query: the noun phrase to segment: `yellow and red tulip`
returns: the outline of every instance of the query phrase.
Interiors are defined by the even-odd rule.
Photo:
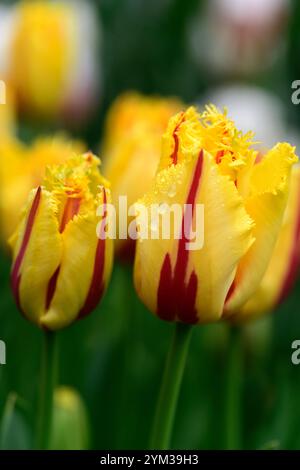
[[[110,192],[99,170],[99,159],[91,154],[71,157],[62,165],[48,167],[45,179],[37,189],[32,190],[21,218],[18,228],[11,240],[13,250],[12,289],[19,308],[27,319],[41,327],[50,330],[60,329],[87,315],[95,308],[102,297],[109,278],[112,266],[112,240],[103,237],[98,239],[96,231],[98,223],[110,224],[106,210],[100,221],[96,214],[99,205],[106,207],[110,200]]]
[[[185,211],[178,225],[172,226],[170,238],[154,237],[138,240],[137,245],[134,272],[135,285],[138,295],[150,310],[162,319],[193,324],[211,322],[237,314],[248,300],[257,290],[268,266],[280,231],[290,189],[290,175],[292,166],[297,160],[293,147],[286,143],[279,143],[261,159],[257,159],[257,152],[251,147],[252,137],[251,133],[244,135],[237,130],[233,122],[211,105],[200,116],[193,107],[173,117],[163,138],[163,149],[158,171],[151,189],[139,202],[151,218],[151,205],[172,204],[177,203],[183,208],[187,203],[192,206],[194,219],[196,204],[204,205],[204,244],[201,249],[187,250],[186,243],[188,238],[185,233],[179,240],[175,237],[184,229]],[[143,215],[137,214],[137,226],[143,223]],[[192,230],[193,219],[188,229]]]
[[[97,39],[97,29],[93,10],[90,5],[82,1],[71,2],[66,0],[54,2],[46,0],[31,0],[20,2],[8,12],[2,22],[9,22],[9,38],[0,39],[0,48],[6,57],[5,74],[12,82],[16,90],[18,101],[22,110],[31,115],[46,119],[61,118],[71,122],[83,120],[94,105],[99,81],[97,63],[95,55]]]
[[[111,183],[113,198],[116,204],[120,196],[127,196],[127,203],[129,207],[149,189],[159,161],[161,149],[161,139],[171,116],[180,110],[181,103],[175,99],[166,99],[155,97],[147,97],[134,93],[126,93],[117,99],[110,109],[107,119],[103,150],[105,174]],[[116,249],[120,255],[131,254],[131,247],[135,245],[128,240],[117,239]]]
[[[85,150],[84,145],[78,141],[72,141],[68,139],[63,135],[57,135],[53,137],[39,138],[30,145],[26,146],[16,139],[12,137],[0,140],[0,159],[1,163],[0,167],[1,195],[0,201],[1,235],[2,240],[5,244],[7,239],[11,236],[17,225],[19,213],[26,201],[29,191],[40,184],[45,174],[45,169],[47,165],[59,164],[75,153],[80,153]]]
[[[244,321],[255,318],[263,314],[271,311],[283,301],[290,292],[298,275],[300,266],[300,169],[299,165],[295,165],[292,170],[291,179],[291,188],[287,206],[280,232],[266,272],[263,277],[258,289],[242,308],[237,317],[238,321]]]

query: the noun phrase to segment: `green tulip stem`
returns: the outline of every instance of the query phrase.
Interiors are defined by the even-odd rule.
[[[170,443],[178,399],[180,388],[185,367],[192,329],[191,325],[180,323],[176,323],[172,340],[167,358],[162,382],[155,415],[150,442],[150,449],[163,450],[168,450],[170,447]]]
[[[57,336],[55,332],[45,331],[44,337],[41,366],[40,386],[40,390],[38,414],[37,437],[37,448],[40,450],[48,450],[50,445],[53,411],[53,400],[57,377]]]
[[[241,399],[242,377],[243,367],[242,346],[241,341],[242,340],[241,329],[235,326],[230,326],[229,348],[225,373],[226,373],[225,402],[225,431],[224,435],[225,439],[225,448],[228,450],[240,450],[241,432],[241,410],[242,406]]]

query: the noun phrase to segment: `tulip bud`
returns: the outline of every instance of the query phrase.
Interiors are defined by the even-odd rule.
[[[7,62],[6,67],[9,76],[14,84],[22,110],[29,114],[39,118],[50,119],[58,118],[72,123],[84,120],[93,107],[98,90],[99,77],[97,68],[96,51],[99,27],[96,23],[94,11],[89,3],[81,1],[61,1],[53,2],[46,0],[31,1],[21,1],[14,9],[13,20],[10,26],[10,40],[6,47]]]
[[[297,161],[293,148],[287,143],[278,144],[261,158],[257,159],[257,152],[252,147],[252,134],[241,134],[225,113],[221,113],[211,105],[200,116],[193,107],[181,113],[170,120],[168,128],[163,138],[163,149],[158,171],[150,191],[137,204],[137,225],[143,229],[143,222],[151,220],[152,207],[163,207],[168,216],[161,219],[161,227],[156,227],[153,235],[152,223],[144,238],[138,239],[134,271],[135,286],[139,296],[149,309],[164,320],[191,323],[212,322],[236,314],[257,289],[267,268],[280,230],[290,188],[290,174],[292,165]],[[169,217],[174,203],[181,209],[178,216]],[[166,229],[169,224],[169,237],[163,237],[160,232]],[[203,244],[196,243],[201,231],[203,235]],[[204,212],[198,211],[201,204]]]
[[[74,153],[81,153],[85,150],[84,146],[81,142],[68,140],[64,135],[57,135],[54,137],[49,137],[39,138],[27,147],[20,142],[15,138],[4,139],[0,140],[0,172],[1,190],[0,206],[1,228],[1,237],[4,245],[16,228],[18,221],[19,213],[26,201],[29,191],[40,184],[45,174],[45,169],[47,165],[57,164],[64,161]]]
[[[105,173],[112,185],[113,198],[116,204],[120,196],[126,196],[128,208],[150,188],[151,182],[155,174],[161,152],[161,138],[170,117],[179,110],[181,104],[177,100],[142,96],[136,93],[127,93],[118,98],[111,108],[107,119],[103,153],[105,155],[104,166]],[[132,240],[117,239],[116,248],[119,255],[126,258],[131,258],[133,245]],[[129,222],[126,218],[123,224],[126,228]]]
[[[98,223],[109,225],[107,211],[103,210],[103,215],[99,222],[96,212],[99,206],[106,208],[111,199],[108,184],[101,175],[98,168],[100,162],[98,158],[89,153],[69,158],[64,164],[47,168],[46,176],[41,185],[31,192],[17,229],[11,240],[13,251],[13,262],[11,278],[13,294],[19,308],[27,319],[41,327],[51,330],[60,329],[89,314],[97,305],[104,293],[112,267],[112,240],[104,237],[98,239],[96,231]]]
[[[257,290],[240,311],[237,317],[237,321],[243,321],[255,318],[272,310],[284,300],[290,292],[299,273],[300,261],[300,167],[297,165],[293,167],[291,177],[291,188],[282,226],[266,272]]]
[[[56,450],[87,450],[89,443],[89,422],[86,407],[80,395],[73,389],[69,387],[62,386],[55,390],[54,401],[54,410],[52,430],[51,443],[50,448]]]

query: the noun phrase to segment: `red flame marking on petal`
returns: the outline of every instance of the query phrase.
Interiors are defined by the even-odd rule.
[[[94,310],[100,301],[104,292],[104,279],[103,279],[105,263],[105,239],[99,239],[97,245],[94,265],[94,269],[92,279],[88,293],[84,304],[80,312],[79,311],[78,319],[82,318],[86,316],[92,311]],[[101,233],[103,233],[106,222],[107,212],[106,206],[107,202],[107,198],[105,188],[103,188],[103,197],[104,213],[102,222]]]
[[[174,144],[174,148],[173,152],[171,156],[172,163],[175,165],[178,163],[178,155],[179,143],[179,139],[177,133],[182,123],[184,122],[185,118],[184,112],[182,112],[181,115],[180,119],[174,130],[172,136],[173,134]]]
[[[38,187],[37,191],[32,204],[28,217],[23,238],[21,246],[12,269],[11,278],[11,285],[12,289],[18,308],[22,311],[20,304],[19,288],[21,280],[20,270],[26,251],[30,238],[33,226],[38,209],[40,203],[41,197],[41,187]]]
[[[189,252],[186,248],[187,239],[185,235],[185,229],[189,234],[192,222],[192,216],[188,220],[188,227],[185,227],[186,223],[186,215],[184,213],[182,223],[182,237],[179,241],[176,262],[173,274],[172,271],[170,253],[166,254],[161,270],[157,298],[157,313],[159,317],[165,320],[170,321],[174,320],[177,316],[180,321],[192,324],[198,322],[197,313],[195,306],[196,296],[198,284],[198,280],[195,271],[192,272],[187,284],[185,279],[188,265]],[[200,184],[203,166],[203,150],[201,150],[195,169],[192,182],[186,203],[188,205],[192,205],[192,215],[194,212],[195,202],[198,190]]]
[[[80,198],[76,198],[68,197],[65,204],[63,213],[60,225],[60,233],[62,233],[65,229],[69,221],[71,221],[79,212],[81,200]]]
[[[48,284],[47,292],[46,296],[45,309],[47,310],[49,309],[56,290],[57,281],[60,271],[60,266],[58,266],[58,267],[51,278]]]

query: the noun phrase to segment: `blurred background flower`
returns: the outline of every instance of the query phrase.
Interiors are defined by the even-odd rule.
[[[194,22],[191,35],[191,42],[193,53],[201,68],[204,64],[214,76],[230,77],[255,75],[262,72],[273,65],[282,53],[285,46],[283,32],[287,24],[289,12],[289,0],[212,0],[207,2],[204,14],[197,17]]]
[[[127,93],[116,100],[109,111],[107,117],[102,151],[104,160],[104,171],[112,186],[113,199],[118,209],[119,196],[127,196],[128,208],[133,204],[149,189],[160,159],[162,137],[170,117],[178,111],[182,105],[179,100],[145,96],[134,93]],[[134,242],[127,238],[126,240],[116,239],[116,251],[122,259],[133,259]],[[117,212],[118,217],[127,217],[126,212]],[[129,218],[122,222],[126,227],[129,223]]]
[[[1,25],[4,25],[1,36],[0,45],[2,56],[1,75],[8,78],[12,83],[16,92],[19,110],[38,119],[43,119],[63,121],[67,124],[83,123],[92,111],[100,91],[100,80],[96,63],[100,56],[98,48],[99,44],[100,25],[95,21],[94,10],[90,2],[81,0],[69,1],[58,1],[53,2],[49,1],[25,1],[18,3],[13,7],[0,10]]]

